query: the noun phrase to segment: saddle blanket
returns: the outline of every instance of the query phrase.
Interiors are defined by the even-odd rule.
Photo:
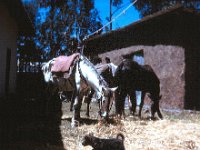
[[[69,56],[62,56],[56,57],[52,67],[51,70],[51,72],[65,72],[69,71],[71,65],[73,64],[74,60],[80,56],[80,53],[75,53]]]

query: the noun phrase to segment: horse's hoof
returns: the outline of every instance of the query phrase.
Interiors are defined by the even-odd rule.
[[[155,117],[150,117],[150,120],[155,121],[158,119]]]
[[[117,114],[116,117],[118,120],[125,120],[125,114]]]
[[[159,119],[162,120],[164,119],[162,115],[158,115]]]
[[[71,123],[71,128],[74,128],[79,126],[79,121],[75,120],[74,119]]]
[[[101,112],[101,116],[105,118],[106,116],[107,118],[107,112],[106,111],[102,113]]]
[[[98,127],[102,127],[103,126],[105,122],[101,120],[99,120],[98,123]]]
[[[87,116],[85,117],[90,118],[90,115],[88,114],[85,115]]]
[[[105,118],[101,118],[98,123],[98,126],[106,125],[108,122],[108,118],[107,117]]]
[[[134,112],[130,112],[129,115],[133,116],[137,116],[138,114]]]

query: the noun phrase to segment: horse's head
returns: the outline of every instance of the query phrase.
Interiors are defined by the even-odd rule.
[[[102,93],[103,97],[108,97],[112,96],[112,94],[116,91],[118,87],[111,88],[105,87],[102,88]]]
[[[102,95],[100,103],[101,103],[103,104],[99,106],[101,106],[100,110],[101,108],[100,113],[101,117],[105,117],[104,118],[108,117],[108,114],[111,108],[110,106],[111,104],[111,99],[113,95],[114,92],[116,91],[117,87],[113,88],[103,87],[102,90]]]

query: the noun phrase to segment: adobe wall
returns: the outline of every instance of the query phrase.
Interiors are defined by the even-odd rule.
[[[161,83],[161,90],[162,98],[160,103],[162,108],[173,109],[178,108],[182,109],[184,108],[184,104],[185,82],[185,56],[185,52],[184,48],[177,46],[166,45],[146,46],[139,45],[137,46],[133,46],[125,48],[119,49],[104,53],[98,55],[103,59],[107,56],[110,57],[112,62],[116,64],[118,64],[123,60],[122,55],[131,53],[132,52],[142,49],[144,50],[144,58],[145,64],[147,64],[151,65],[154,70],[159,78]]]
[[[0,16],[1,20],[0,29],[0,96],[3,96],[5,93],[5,89],[6,71],[6,57],[7,49],[10,49],[11,51],[10,69],[9,80],[9,91],[10,93],[14,93],[16,88],[16,56],[17,42],[16,44],[17,38],[17,34],[18,30],[17,25],[14,19],[12,18],[11,17],[8,11],[6,6],[2,3],[4,2],[0,2]]]

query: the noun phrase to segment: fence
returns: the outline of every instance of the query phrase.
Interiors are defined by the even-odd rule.
[[[42,62],[19,62],[18,60],[17,67],[17,72],[40,72],[41,70],[41,66]]]

